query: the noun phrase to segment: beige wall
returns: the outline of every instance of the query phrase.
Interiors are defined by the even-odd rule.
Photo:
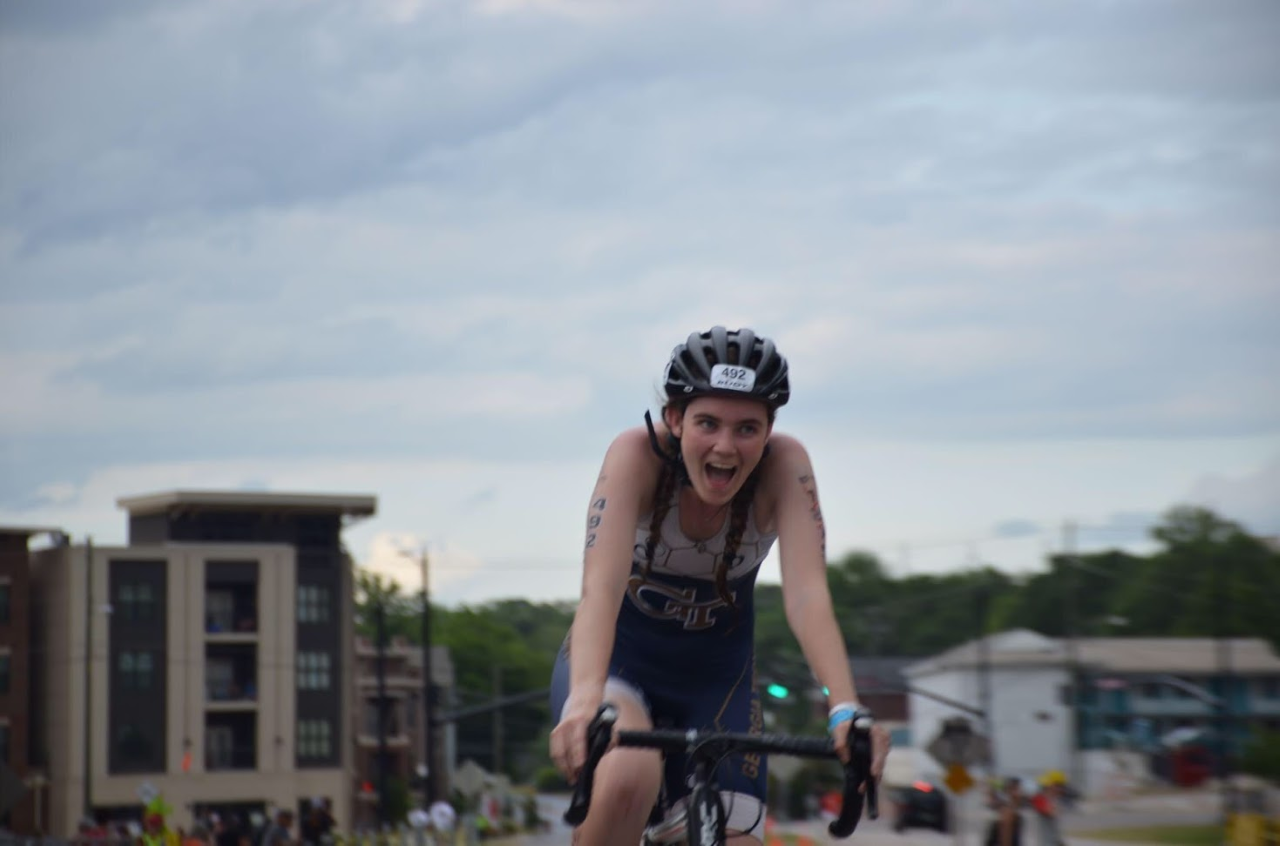
[[[36,638],[42,645],[44,655],[33,655],[33,661],[42,661],[44,687],[34,692],[35,702],[46,711],[42,718],[43,736],[34,738],[33,748],[43,744],[46,755],[46,775],[51,779],[43,803],[51,831],[62,833],[61,822],[82,806],[82,757],[71,755],[71,750],[83,746],[83,716],[73,722],[71,713],[84,714],[77,706],[83,694],[84,594],[79,592],[78,614],[70,613],[76,592],[69,576],[71,549],[53,548],[33,553],[32,594],[41,607],[41,631]]]
[[[290,546],[217,544],[95,548],[92,681],[92,797],[94,806],[141,804],[136,791],[146,782],[163,792],[177,825],[191,824],[190,803],[265,801],[268,805],[295,808],[300,799],[318,795],[331,797],[341,824],[350,819],[352,775],[350,735],[345,736],[340,767],[321,770],[295,770],[295,662],[296,566],[294,550]],[[108,615],[105,609],[110,559],[163,559],[167,565],[167,712],[165,773],[108,775]],[[205,562],[212,560],[258,560],[259,584],[257,771],[206,772],[204,768],[205,674]],[[49,702],[51,834],[71,835],[83,809],[83,729],[84,723],[85,549],[52,549],[38,555],[37,572],[47,599],[46,642],[49,647]],[[185,750],[193,754],[189,772],[181,771]],[[231,639],[256,640],[252,635],[223,635]],[[350,714],[350,686],[341,694],[349,701],[345,714]]]

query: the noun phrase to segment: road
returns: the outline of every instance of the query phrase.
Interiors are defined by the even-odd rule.
[[[835,841],[826,833],[825,824],[818,822],[780,824],[778,831],[807,835],[817,844],[849,843],[857,846],[981,846],[986,827],[986,818],[971,814],[962,839],[953,834],[912,829],[900,834],[893,832],[887,816],[875,821],[864,819],[851,839],[847,841]],[[1073,845],[1088,846],[1089,841],[1080,837],[1079,832],[1109,828],[1142,827],[1153,825],[1206,824],[1217,821],[1217,814],[1204,810],[1182,811],[1165,808],[1132,809],[1087,809],[1070,814],[1063,819]],[[539,812],[552,826],[548,832],[536,836],[527,835],[517,841],[522,846],[564,846],[571,842],[571,829],[562,822],[562,815],[568,804],[567,796],[539,795]],[[1032,820],[1028,812],[1024,817],[1028,833],[1024,840],[1028,845],[1037,843]]]

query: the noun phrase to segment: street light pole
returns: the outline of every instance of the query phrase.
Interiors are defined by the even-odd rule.
[[[438,771],[432,756],[434,749],[433,734],[434,722],[432,665],[431,654],[429,566],[429,557],[425,544],[420,551],[421,577],[422,588],[421,595],[421,626],[423,689],[423,758],[427,771],[424,781],[425,800],[428,807],[435,802],[436,795],[434,787]]]

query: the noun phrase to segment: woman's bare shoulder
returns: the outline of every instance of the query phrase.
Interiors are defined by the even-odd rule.
[[[647,502],[657,482],[662,462],[654,452],[646,428],[642,426],[624,430],[615,437],[606,454],[599,484],[604,484],[616,491],[623,490],[634,492],[643,503]]]
[[[767,479],[776,479],[783,476],[789,476],[794,473],[807,471],[812,474],[808,452],[798,439],[790,435],[774,432],[769,438],[769,452],[764,470]]]

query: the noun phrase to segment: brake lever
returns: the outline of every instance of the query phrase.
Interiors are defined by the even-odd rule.
[[[603,703],[587,728],[587,758],[576,782],[570,804],[564,813],[563,818],[566,824],[576,827],[584,821],[589,810],[595,770],[600,760],[608,750],[612,737],[613,728],[618,718],[618,709],[610,703]]]
[[[849,736],[850,746],[849,760],[843,764],[844,776],[844,792],[840,816],[829,825],[829,833],[836,838],[847,838],[858,825],[865,804],[869,818],[874,820],[879,817],[878,800],[878,787],[871,773],[872,746],[870,731],[873,721],[870,716],[863,716],[856,719]]]
[[[878,782],[872,773],[873,745],[871,734],[873,719],[869,716],[856,719],[854,728],[857,734],[856,741],[861,769],[865,778],[866,789],[865,793],[868,818],[874,820],[879,818],[878,799]]]

